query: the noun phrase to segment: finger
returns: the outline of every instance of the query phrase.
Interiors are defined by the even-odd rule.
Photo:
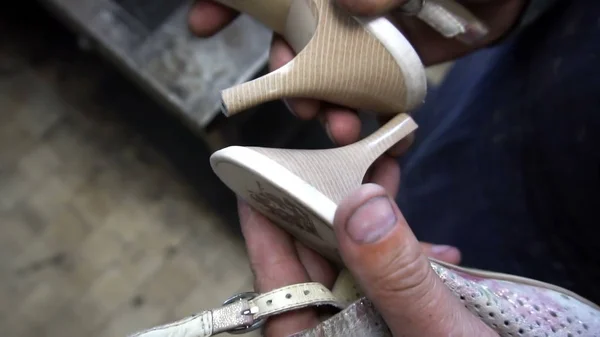
[[[311,280],[322,284],[329,288],[333,286],[337,276],[337,273],[329,262],[315,251],[307,247],[303,244],[297,241],[295,241],[296,248],[299,258],[307,272]]]
[[[320,108],[320,101],[316,100],[304,98],[287,98],[283,100],[287,107],[290,112],[295,116],[303,120],[308,120],[312,119],[317,115]]]
[[[329,106],[323,111],[322,124],[333,143],[339,146],[347,145],[355,142],[359,140],[361,127],[361,122],[356,112],[345,108],[334,106]]]
[[[399,165],[394,158],[387,156],[382,156],[374,163],[370,169],[368,180],[367,182],[373,183],[383,187],[391,196],[395,196],[398,192],[400,181],[400,170]]]
[[[425,66],[428,66],[452,60],[465,55],[476,48],[477,46],[464,44],[455,39],[447,38],[443,36],[430,26],[419,19],[414,17],[410,17],[400,14],[390,16],[390,21],[401,30],[404,36],[409,40]],[[483,46],[483,41],[479,41],[478,46]]]
[[[338,5],[343,8],[355,15],[364,16],[372,16],[384,14],[389,11],[394,9],[406,3],[408,0],[337,0]]]
[[[296,253],[296,249],[291,236],[254,210],[244,201],[239,200],[238,209],[242,232],[246,242],[251,267],[255,275],[255,286],[257,292],[266,292],[274,289],[292,284],[310,281],[308,274],[302,265]],[[265,336],[286,336],[308,328],[314,327],[319,322],[316,313],[313,309],[305,309],[271,317],[265,326]]]
[[[269,63],[269,70],[272,71],[276,70],[288,63],[295,57],[293,50],[280,36],[274,35],[271,45]],[[320,103],[316,100],[300,98],[286,98],[284,102],[292,113],[301,119],[307,120],[315,118],[320,108]]]
[[[396,160],[387,156],[382,156],[374,164],[368,181],[383,187],[387,191],[388,195],[394,196],[398,193],[400,178],[400,169]],[[457,248],[446,245],[434,245],[430,243],[420,242],[421,250],[426,256],[450,263],[455,264],[459,264],[461,260],[461,253]]]
[[[467,310],[434,273],[419,243],[408,226],[399,210],[383,188],[374,184],[366,184],[342,201],[335,215],[334,226],[341,254],[346,265],[365,292],[366,296],[374,303],[395,336],[494,336],[493,331]]]
[[[208,37],[218,32],[234,20],[239,14],[239,13],[230,8],[215,2],[207,0],[198,0],[192,7],[188,15],[188,25],[193,34],[203,37]]]
[[[438,260],[453,264],[459,264],[461,260],[461,255],[460,251],[456,248],[451,246],[445,245],[435,245],[428,243],[421,242],[420,244],[422,253],[427,256]]]
[[[386,153],[391,156],[394,157],[398,157],[406,153],[410,147],[411,147],[414,142],[414,138],[415,138],[414,132],[408,135],[390,148]]]

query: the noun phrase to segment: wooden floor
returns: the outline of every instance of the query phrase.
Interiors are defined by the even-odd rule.
[[[41,62],[38,54],[27,49],[11,48],[5,42],[0,52],[0,325],[4,336],[19,337],[124,336],[136,330],[183,317],[202,309],[218,305],[232,294],[253,289],[243,242],[224,215],[236,219],[232,203],[221,209],[214,207],[215,202],[222,204],[211,186],[217,186],[206,165],[199,169],[197,163],[208,163],[208,153],[188,142],[170,150],[159,149],[141,132],[127,123],[111,102],[119,99],[119,92],[100,99],[94,95],[109,92],[114,85],[94,79],[90,74],[75,70],[77,62],[66,55],[51,60],[46,54]],[[181,136],[184,132],[161,122],[149,127],[155,134]],[[184,160],[175,165],[171,157],[176,154]],[[96,69],[95,74],[102,77],[107,71]],[[145,106],[137,101],[131,110]],[[158,143],[167,144],[166,136]],[[17,35],[15,41],[24,40]]]

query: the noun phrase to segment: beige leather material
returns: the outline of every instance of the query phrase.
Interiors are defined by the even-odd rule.
[[[287,286],[259,295],[251,299],[242,299],[215,309],[207,310],[178,321],[156,327],[130,335],[130,337],[208,337],[222,333],[245,329],[272,316],[312,306],[320,306],[327,305],[342,310],[355,298],[347,298],[339,299],[327,288],[320,283],[310,282]]]
[[[337,299],[329,289],[319,283],[313,283],[304,283],[287,286],[261,295],[249,301],[250,307],[258,307],[257,312],[254,317],[260,319],[285,312],[311,306],[330,305],[342,310],[345,306],[341,300]]]
[[[445,7],[434,1],[425,1],[421,10],[417,15],[419,18],[429,24],[433,28],[437,30],[440,34],[446,37],[451,38],[463,33],[467,30],[462,19],[451,12]]]
[[[487,35],[488,31],[487,27],[477,18],[465,8],[456,2],[451,0],[425,0],[420,11],[417,13],[417,17],[426,23],[443,36],[447,38],[457,38],[466,43],[472,43],[482,38]]]
[[[363,293],[354,280],[350,272],[346,269],[342,269],[333,287],[332,292],[336,298],[347,306],[348,305],[362,297],[363,297]]]
[[[240,301],[217,309],[204,311],[200,313],[172,323],[155,327],[150,329],[133,334],[129,337],[207,337],[242,326],[252,324],[251,319],[239,314],[247,309],[247,303]]]

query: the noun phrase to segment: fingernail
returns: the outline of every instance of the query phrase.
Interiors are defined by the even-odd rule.
[[[396,157],[404,154],[409,149],[412,144],[412,137],[408,137],[403,139],[397,143],[392,146],[387,152],[390,156]]]
[[[346,225],[346,230],[352,240],[358,243],[372,243],[377,241],[383,237],[395,227],[397,220],[396,215],[392,207],[390,199],[383,196],[379,196],[369,200],[359,207],[350,218]]]
[[[436,255],[442,255],[446,253],[455,249],[454,247],[445,245],[435,245],[431,247],[431,253],[432,253]]]
[[[330,125],[325,114],[319,114],[318,117],[320,121],[323,126],[328,137],[332,142],[335,145],[337,145],[334,138],[333,137],[330,129]]]
[[[328,137],[335,145],[336,143],[333,137],[330,129],[329,124],[328,122],[325,122],[324,125],[325,130]]]
[[[288,110],[293,116],[297,117],[296,113],[294,111],[291,107],[291,105],[290,105],[288,100],[286,99],[284,99],[282,100],[284,104]]]

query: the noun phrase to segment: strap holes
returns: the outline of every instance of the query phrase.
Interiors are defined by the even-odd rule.
[[[273,301],[271,300],[267,300],[266,304],[267,302],[267,305],[271,305]]]
[[[289,293],[285,295],[286,299],[289,299],[293,296]]]
[[[304,290],[304,295],[307,295],[311,292],[309,290]]]

